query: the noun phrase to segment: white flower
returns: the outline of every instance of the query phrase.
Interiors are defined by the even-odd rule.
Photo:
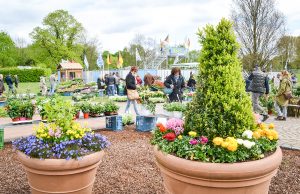
[[[244,146],[249,149],[253,147],[255,144],[255,142],[252,142],[248,140],[244,140],[243,143]]]
[[[244,141],[243,139],[237,139],[237,142],[239,145],[243,145]]]
[[[247,139],[252,139],[253,132],[250,130],[245,130],[242,135],[244,137],[249,138]]]

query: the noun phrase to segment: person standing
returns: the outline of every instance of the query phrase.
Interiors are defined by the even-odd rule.
[[[164,83],[165,87],[173,89],[172,93],[169,96],[169,98],[171,102],[178,101],[182,101],[183,88],[185,87],[185,82],[183,76],[182,77],[180,68],[176,67],[173,67],[171,71],[171,75],[169,75],[166,79]]]
[[[40,88],[42,96],[46,96],[47,92],[47,87],[45,77],[40,77]]]
[[[141,77],[138,75],[136,75],[136,79],[138,87],[139,86],[141,86],[143,82],[142,81]]]
[[[4,83],[3,76],[4,75],[0,74],[0,96],[2,96],[3,92],[4,94],[5,88]]]
[[[116,71],[115,76],[114,74],[116,84],[115,85],[117,95],[120,95],[119,87],[120,83],[120,79],[118,71],[117,73]]]
[[[55,91],[57,81],[55,73],[54,75],[53,73],[50,77],[50,91],[49,95],[53,95]]]
[[[252,103],[254,111],[255,112],[260,114],[263,115],[263,119],[262,120],[263,122],[269,118],[268,114],[267,113],[264,109],[264,108],[260,106],[259,102],[259,98],[263,95],[265,95],[265,98],[268,98],[269,90],[269,86],[268,79],[267,75],[263,72],[261,71],[259,67],[256,67],[249,77],[248,80],[252,81],[251,82],[249,86],[249,91],[251,91],[252,95]]]
[[[140,115],[139,114],[137,106],[137,101],[135,101],[139,99],[139,96],[137,90],[137,82],[136,78],[138,69],[136,66],[132,66],[130,71],[126,77],[125,82],[126,80],[126,90],[125,88],[127,95],[127,103],[125,111],[125,113],[128,113],[130,106],[131,102],[133,104],[136,115]]]
[[[114,76],[110,73],[109,76],[108,75],[105,81],[105,82],[107,86],[107,95],[110,96],[114,96],[115,94],[115,87],[116,81]]]
[[[6,83],[7,84],[9,88],[9,92],[15,93],[14,92],[13,81],[10,74],[8,74],[5,79]]]
[[[277,112],[278,116],[275,120],[280,120],[285,121],[287,117],[287,107],[289,100],[292,96],[292,82],[290,81],[290,77],[289,73],[285,70],[283,71],[282,72],[281,79],[277,94],[276,94],[274,103],[275,111]]]
[[[18,88],[19,80],[17,75],[14,75],[14,79],[15,87]]]
[[[188,81],[187,85],[189,88],[190,92],[194,92],[195,91],[196,81],[195,81],[193,73],[191,71],[190,76],[190,77]]]

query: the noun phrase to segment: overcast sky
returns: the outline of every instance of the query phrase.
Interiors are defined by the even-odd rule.
[[[15,39],[18,37],[24,38],[29,44],[31,40],[29,34],[35,26],[40,26],[44,17],[50,12],[60,9],[66,10],[80,22],[82,23],[87,32],[90,37],[97,37],[102,44],[103,50],[108,50],[112,52],[123,49],[133,38],[135,34],[141,34],[153,38],[158,42],[169,34],[170,36],[170,44],[179,44],[183,43],[185,38],[190,38],[191,42],[191,49],[199,49],[196,33],[198,28],[204,27],[206,23],[217,24],[222,17],[229,17],[232,4],[232,0],[25,0],[0,0],[0,31],[6,31]],[[277,7],[283,12],[286,17],[288,33],[294,35],[300,35],[300,0],[277,0]]]

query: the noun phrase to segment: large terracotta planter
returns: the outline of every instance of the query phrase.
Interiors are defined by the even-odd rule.
[[[83,157],[82,159],[78,160],[70,159],[72,160],[58,159],[47,159],[43,160],[35,159],[27,157],[23,152],[17,151],[18,157],[22,165],[26,172],[29,184],[30,185],[32,194],[58,193],[63,194],[63,193],[74,194],[91,194],[93,186],[98,165],[99,165],[104,155],[104,151],[97,152]]]
[[[157,165],[160,169],[164,182],[166,193],[171,194],[217,194],[268,194],[269,187],[271,179],[276,173],[282,159],[282,153],[280,148],[278,147],[275,153],[270,156],[263,159],[254,161],[237,163],[207,163],[187,160],[163,153],[156,148],[155,146],[154,151]]]

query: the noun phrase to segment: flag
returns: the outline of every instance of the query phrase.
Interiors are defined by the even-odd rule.
[[[189,48],[190,46],[190,42],[189,38],[188,38],[185,44],[186,48]]]
[[[168,34],[164,41],[168,43],[169,43],[169,36]]]
[[[106,61],[109,66],[111,63],[111,58],[109,52],[107,55],[107,60]]]
[[[89,65],[86,55],[84,55],[84,63],[87,70],[89,69]]]
[[[136,61],[142,61],[137,48],[136,49]]]
[[[118,68],[122,68],[123,66],[123,59],[119,50],[118,61],[117,66]]]
[[[97,65],[99,68],[103,67],[104,63],[103,59],[102,58],[102,53],[100,52],[98,57],[97,60]]]

